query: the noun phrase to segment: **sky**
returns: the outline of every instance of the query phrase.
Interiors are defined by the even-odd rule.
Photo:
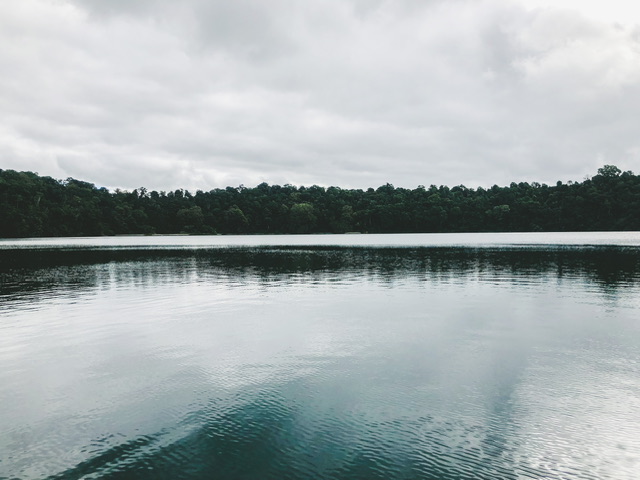
[[[526,182],[582,181],[607,163],[640,174],[640,3],[623,0],[207,0],[1,0],[0,5],[0,169],[28,170],[59,179],[72,177],[112,189],[209,189],[261,183],[369,188],[389,183],[399,187],[463,184],[471,188]]]

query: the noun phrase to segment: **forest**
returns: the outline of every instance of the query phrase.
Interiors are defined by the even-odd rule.
[[[592,177],[579,182],[558,182],[554,185],[527,182],[473,189],[463,186],[419,186],[414,189],[398,188],[390,184],[364,190],[333,187],[260,184],[253,188],[242,186],[192,192],[182,189],[167,192],[149,191],[143,187],[130,191],[111,191],[77,179],[58,180],[34,173],[0,169],[0,238],[56,236],[91,236],[129,234],[259,234],[363,232],[368,233],[574,231],[640,230],[640,176],[607,164]]]

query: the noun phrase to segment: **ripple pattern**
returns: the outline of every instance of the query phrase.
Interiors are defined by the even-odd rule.
[[[640,469],[640,318],[639,253],[628,249],[423,249],[249,248],[189,251],[73,251],[47,256],[45,251],[0,265],[0,479],[109,479],[266,479],[635,480]]]

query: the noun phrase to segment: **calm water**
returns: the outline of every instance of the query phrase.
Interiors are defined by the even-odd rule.
[[[135,237],[0,241],[0,479],[551,479],[638,479],[640,474],[640,233],[596,234],[375,235],[247,237]]]

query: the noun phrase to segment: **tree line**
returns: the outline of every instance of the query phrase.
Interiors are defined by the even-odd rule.
[[[333,187],[260,184],[252,188],[242,186],[192,192],[182,189],[167,192],[149,191],[143,187],[131,191],[109,190],[84,181],[74,179],[58,180],[34,173],[0,169],[0,237],[74,236],[130,234],[256,234],[369,232],[374,233],[453,232],[580,231],[640,230],[640,176],[606,164],[592,177],[579,182],[558,182],[551,186],[534,182],[512,183],[508,186],[472,189],[464,186],[420,186],[414,189],[398,188],[390,184],[364,190]]]

